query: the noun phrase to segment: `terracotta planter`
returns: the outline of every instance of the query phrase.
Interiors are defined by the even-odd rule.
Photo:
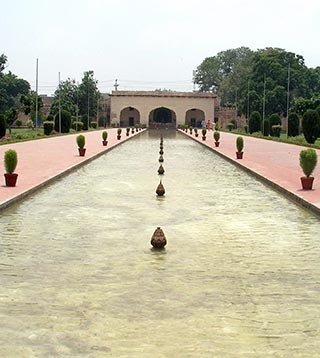
[[[129,136],[129,132],[128,133],[127,131],[126,136]]]
[[[302,177],[300,178],[303,190],[312,190],[313,182],[314,181],[314,177]]]
[[[117,135],[117,139],[120,140],[121,139],[121,135]]]
[[[243,152],[236,152],[236,158],[239,159],[243,159]]]
[[[85,156],[86,148],[78,148],[79,154],[79,156]]]
[[[195,137],[198,137],[200,135],[197,133],[196,132]]]
[[[206,140],[206,136],[202,136],[202,140],[205,141]]]
[[[10,174],[9,173],[5,173],[4,176],[5,176],[5,180],[6,186],[10,187],[14,187],[16,186],[16,182],[17,180],[18,174],[14,173]]]
[[[220,142],[215,141],[215,147],[219,147]]]
[[[108,142],[108,141],[103,140],[102,142],[103,146],[107,146]]]

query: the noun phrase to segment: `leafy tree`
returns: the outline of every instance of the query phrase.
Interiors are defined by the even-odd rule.
[[[51,115],[56,115],[59,111],[59,104],[61,105],[61,109],[69,112],[74,117],[77,113],[77,103],[78,91],[78,87],[75,80],[68,79],[65,81],[61,81],[57,89],[54,94],[54,99],[50,111]],[[60,97],[60,103],[58,102]]]
[[[11,133],[11,127],[14,122],[15,122],[18,117],[18,112],[16,108],[13,107],[9,109],[5,112],[5,117],[6,121],[9,131],[10,135]]]
[[[252,111],[249,121],[249,133],[251,134],[255,132],[259,132],[261,129],[261,116],[259,112],[255,111],[253,113]]]
[[[313,144],[320,135],[320,118],[318,112],[315,110],[307,110],[303,116],[302,123],[302,127],[303,133],[307,142]]]
[[[288,118],[288,136],[295,136],[299,135],[299,117],[297,113],[293,112],[290,112]]]
[[[26,95],[22,95],[20,98],[21,109],[26,115],[30,115],[31,119],[35,119],[36,115],[36,104],[38,101],[38,118],[42,119],[43,115],[41,111],[43,107],[43,101],[41,97],[36,95],[36,92],[32,91],[31,91]]]
[[[97,113],[97,104],[100,97],[100,93],[97,87],[98,82],[94,77],[94,71],[86,71],[79,86],[79,114],[82,116],[86,115],[87,117],[89,111],[89,117],[95,117]]]

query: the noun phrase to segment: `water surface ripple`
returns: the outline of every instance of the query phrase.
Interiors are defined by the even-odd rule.
[[[0,357],[107,357],[320,357],[320,223],[318,219],[198,144],[174,132],[166,133],[164,139],[165,199],[156,199],[155,192],[158,181],[159,133],[149,132],[131,140],[2,214],[0,218]],[[150,237],[157,226],[163,227],[168,239],[167,249],[162,252],[150,251]]]

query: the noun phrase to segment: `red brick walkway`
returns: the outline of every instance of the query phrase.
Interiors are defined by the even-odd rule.
[[[125,129],[122,130],[121,140],[117,140],[117,129],[108,129],[108,144],[106,148],[102,144],[102,134],[103,130],[88,132],[84,134],[86,139],[86,157],[79,157],[76,141],[76,136],[79,134],[61,136],[11,144],[3,145],[0,146],[0,156],[1,160],[0,171],[0,175],[2,182],[0,185],[0,210],[10,205],[34,191],[40,187],[51,182],[56,178],[65,174],[109,150],[124,141],[142,132],[131,134],[128,138],[125,133]],[[13,188],[5,186],[3,160],[4,152],[9,149],[15,149],[18,154],[18,164],[16,170],[18,177],[17,186]]]
[[[236,160],[236,138],[238,135],[226,132],[220,132],[220,145],[217,149],[214,144],[213,131],[208,131],[206,141],[202,141],[201,130],[197,139],[194,135],[188,134],[181,130],[179,131],[211,148],[225,157],[241,166],[248,171],[256,173],[260,178],[273,185],[293,199],[310,208],[320,215],[320,150],[317,150],[318,156],[318,165],[312,175],[315,177],[314,184],[314,190],[310,191],[305,191],[301,189],[300,177],[304,175],[299,164],[299,155],[301,150],[307,148],[299,146],[256,138],[243,136],[244,140],[244,155],[242,160]]]

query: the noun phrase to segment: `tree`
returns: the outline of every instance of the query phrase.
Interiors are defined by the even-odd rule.
[[[249,121],[249,133],[251,134],[255,132],[259,132],[261,129],[261,116],[259,112],[255,111],[253,113],[252,111]]]
[[[307,110],[303,116],[302,123],[302,127],[303,133],[307,142],[313,144],[320,135],[320,118],[317,111],[315,110]]]
[[[82,117],[86,116],[86,120],[85,127],[87,127],[91,117],[95,117],[97,113],[97,107],[98,101],[100,97],[100,93],[97,87],[98,82],[94,77],[94,71],[86,71],[79,87],[79,113]],[[89,119],[88,116],[88,111],[89,113]]]
[[[299,116],[294,112],[290,112],[288,118],[288,136],[295,136],[299,135]]]
[[[0,138],[4,137],[6,133],[6,128],[7,126],[4,115],[0,114]]]
[[[51,115],[56,115],[59,111],[60,105],[62,110],[68,111],[74,117],[77,113],[78,86],[77,86],[75,81],[69,78],[65,81],[61,81],[57,89],[54,94],[54,99],[50,111]]]
[[[241,48],[231,49],[225,51],[219,52],[216,56],[208,57],[197,67],[194,80],[199,86],[200,91],[216,91],[221,98],[223,103],[235,103],[237,88],[240,84],[241,77],[246,76],[252,56],[252,51],[246,47],[239,47]]]
[[[6,121],[9,131],[10,135],[11,133],[11,127],[14,122],[15,122],[18,117],[18,110],[15,108],[13,107],[9,109],[5,112],[5,117]]]

